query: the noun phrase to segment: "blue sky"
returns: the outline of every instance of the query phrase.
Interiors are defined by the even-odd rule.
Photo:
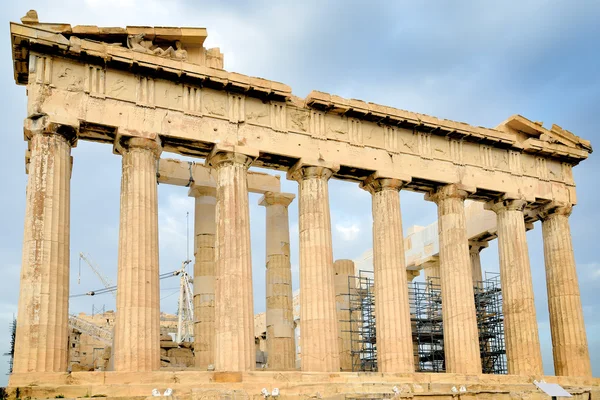
[[[600,3],[592,1],[548,1],[544,0],[488,2],[472,1],[435,2],[279,1],[235,2],[132,0],[55,0],[5,3],[0,12],[5,38],[0,68],[2,139],[0,162],[2,189],[0,197],[0,294],[0,353],[9,351],[9,322],[17,309],[26,181],[22,127],[26,105],[25,88],[14,85],[10,52],[8,21],[18,21],[30,7],[37,10],[41,21],[106,26],[146,25],[165,26],[200,26],[208,28],[207,47],[220,47],[225,56],[225,69],[289,84],[296,95],[304,97],[313,89],[492,128],[514,113],[548,125],[557,124],[594,143],[598,143],[597,120],[600,110],[600,56],[597,49],[600,38]],[[112,154],[111,146],[81,142],[73,149],[74,165],[71,186],[71,294],[101,288],[101,283],[84,264],[80,284],[77,283],[79,251],[87,252],[116,283],[121,157]],[[595,153],[574,170],[579,202],[570,219],[594,374],[600,375],[600,258],[596,250],[600,213],[596,204],[600,163]],[[370,195],[349,182],[331,181],[330,188],[334,258],[356,258],[372,246]],[[186,257],[186,212],[193,212],[193,203],[184,188],[159,185],[160,272],[175,270]],[[553,374],[540,224],[536,223],[528,238],[545,373]],[[250,195],[255,312],[263,311],[265,302],[264,265],[264,208],[257,206],[259,195]],[[413,225],[426,225],[436,220],[435,204],[423,201],[423,194],[401,192],[404,230]],[[92,305],[114,309],[114,299],[109,295],[95,298],[78,298],[70,303],[70,312],[91,312]],[[297,203],[290,205],[291,244],[294,286],[298,288]],[[175,312],[177,280],[161,281],[162,311]],[[498,249],[494,243],[482,252],[483,270],[498,271]],[[297,184],[282,177],[283,191],[297,193]],[[3,373],[9,364],[0,358],[0,384],[7,382]]]

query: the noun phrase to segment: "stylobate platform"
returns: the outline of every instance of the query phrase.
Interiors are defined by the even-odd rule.
[[[162,393],[168,388],[173,389],[173,397],[180,399],[260,399],[265,397],[260,393],[264,387],[270,393],[278,387],[280,399],[303,399],[307,398],[340,399],[420,398],[435,399],[465,398],[476,399],[544,399],[548,398],[533,385],[533,379],[559,384],[572,394],[574,399],[600,399],[600,378],[581,378],[548,376],[540,377],[529,377],[510,375],[466,375],[447,373],[387,374],[360,372],[328,373],[313,373],[293,371],[281,372],[256,371],[252,372],[222,372],[161,370],[153,372],[88,372],[12,374],[9,383],[9,394],[11,398],[54,398],[59,395],[68,398],[99,397],[122,398],[143,398],[151,396],[152,389],[156,388]],[[452,387],[458,388],[465,386],[466,392],[453,392]]]

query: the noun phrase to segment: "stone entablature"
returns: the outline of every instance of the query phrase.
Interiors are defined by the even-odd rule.
[[[201,163],[195,163],[166,158],[161,158],[159,163],[157,175],[157,182],[171,185],[191,187],[192,186],[198,186],[206,188],[216,188],[216,175],[213,170]],[[248,171],[248,191],[254,193],[264,194],[268,192],[280,192],[280,180],[279,176],[253,171]]]
[[[339,179],[361,181],[375,171],[396,171],[400,178],[411,178],[405,187],[410,190],[426,191],[445,183],[459,183],[473,189],[470,198],[488,200],[507,194],[527,199],[534,206],[553,201],[576,204],[576,197],[571,168],[591,152],[589,143],[556,126],[549,130],[520,116],[513,116],[495,129],[477,127],[355,100],[348,100],[320,92],[312,92],[304,99],[293,96],[289,87],[283,84],[132,50],[127,48],[63,35],[40,27],[11,23],[16,83],[29,85],[28,117],[33,118],[44,116],[51,123],[65,124],[78,128],[80,139],[116,143],[124,136],[161,137],[164,150],[204,158],[217,142],[240,144],[259,150],[260,154],[253,165],[286,170],[300,159],[320,157],[341,167],[333,176]]]

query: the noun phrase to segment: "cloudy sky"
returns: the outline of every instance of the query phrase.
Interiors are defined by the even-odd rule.
[[[225,69],[289,84],[296,95],[304,97],[313,89],[492,128],[514,113],[549,125],[555,123],[596,144],[600,143],[597,129],[600,101],[600,57],[597,50],[600,37],[600,3],[592,1],[551,1],[545,0],[482,2],[478,1],[428,2],[282,1],[232,2],[133,0],[42,0],[4,3],[0,15],[5,37],[0,67],[2,142],[0,149],[0,174],[3,183],[0,198],[0,353],[9,351],[9,323],[17,309],[26,180],[22,127],[26,103],[25,88],[14,84],[10,51],[8,21],[18,21],[30,7],[37,10],[41,21],[106,26],[146,25],[163,26],[199,26],[208,28],[207,47],[220,47],[225,56]],[[80,142],[73,151],[74,167],[71,184],[71,294],[79,294],[103,286],[84,264],[78,284],[79,252],[87,252],[107,276],[116,282],[121,157],[112,154],[110,146]],[[600,372],[600,257],[596,251],[600,213],[597,206],[599,161],[595,154],[575,169],[579,203],[570,219],[593,367],[596,377]],[[332,181],[330,185],[334,257],[355,259],[372,246],[370,196],[351,183]],[[174,271],[186,257],[186,212],[193,212],[193,203],[183,188],[159,185],[160,272]],[[553,371],[540,224],[528,236],[545,372],[552,375]],[[255,312],[265,311],[264,261],[264,209],[257,206],[258,195],[251,195],[252,246]],[[423,194],[401,192],[404,228],[432,223],[436,217],[436,206],[423,200]],[[92,312],[92,306],[114,309],[114,298],[109,295],[71,300],[70,312]],[[162,311],[175,312],[178,282],[174,278],[161,282]],[[298,288],[297,202],[290,206],[294,284]],[[481,254],[485,271],[498,271],[497,248],[494,243]],[[297,183],[282,179],[283,191],[297,193]],[[6,383],[7,360],[0,359],[0,384]]]

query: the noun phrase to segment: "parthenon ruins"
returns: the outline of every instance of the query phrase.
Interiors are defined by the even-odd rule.
[[[578,398],[600,398],[600,378],[593,379],[568,217],[577,201],[572,169],[592,152],[591,143],[554,124],[550,129],[517,114],[490,129],[315,91],[303,99],[293,95],[289,85],[223,70],[223,53],[203,46],[208,32],[203,28],[141,27],[111,28],[40,22],[33,9],[18,23],[10,23],[15,84],[26,86],[27,116],[24,122],[25,162],[28,178],[22,265],[13,368],[9,383],[10,396],[32,398],[102,396],[128,398],[151,396],[152,388],[172,388],[174,396],[188,399],[248,397],[317,398],[453,398],[546,398],[535,385],[542,380],[560,385]],[[70,173],[77,165],[70,152],[80,140],[110,144],[122,160],[116,313],[110,367],[105,371],[72,371],[68,368],[69,322],[70,225],[81,222],[70,218]],[[193,339],[194,367],[182,370],[161,367],[157,183],[185,186],[195,201],[193,297],[194,320]],[[369,370],[351,368],[355,339],[349,296],[362,296],[362,287],[347,283],[356,272],[353,263],[333,258],[328,182],[331,178],[351,182],[371,194],[373,223],[372,278],[364,289],[373,299],[376,356]],[[488,240],[498,239],[505,374],[486,374],[477,292],[482,277],[478,254]],[[410,281],[429,259],[436,265],[424,274],[439,279],[444,372],[426,372],[421,365]],[[555,376],[544,376],[526,234],[534,221],[541,220]],[[406,249],[400,207],[400,190],[418,191],[438,207],[436,246],[411,259],[411,248]],[[248,192],[263,194],[259,204],[266,208],[266,276],[252,277],[252,272],[251,248]],[[266,369],[257,371],[252,280],[266,278]],[[299,325],[302,330],[298,344],[293,309],[288,206],[298,207],[300,271]],[[473,200],[495,226],[476,237],[468,229],[464,203]],[[281,192],[279,177],[248,170],[252,166],[287,172],[287,179],[298,182],[298,195]],[[194,164],[160,157],[163,152],[195,158]],[[368,316],[361,310],[360,325]]]

